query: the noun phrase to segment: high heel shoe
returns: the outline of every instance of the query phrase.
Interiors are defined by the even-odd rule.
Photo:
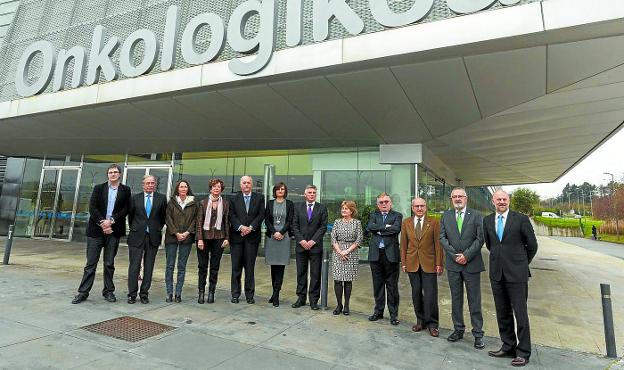
[[[198,303],[200,304],[204,304],[205,300],[205,295],[204,291],[199,291],[198,298]]]
[[[343,306],[342,305],[338,305],[333,312],[333,315],[338,315],[342,312],[343,308]]]

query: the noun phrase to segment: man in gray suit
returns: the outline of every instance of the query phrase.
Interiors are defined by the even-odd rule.
[[[484,264],[481,253],[481,249],[484,241],[483,232],[483,219],[479,213],[467,207],[468,198],[464,188],[454,188],[451,194],[453,209],[445,211],[440,224],[440,240],[446,254],[446,266],[452,299],[452,317],[454,330],[448,338],[449,342],[455,342],[463,338],[465,329],[463,313],[464,284],[466,289],[474,339],[474,347],[482,350],[485,346],[483,340],[483,319],[481,308],[480,273],[485,270]]]

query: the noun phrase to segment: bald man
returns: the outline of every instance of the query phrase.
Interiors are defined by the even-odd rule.
[[[534,231],[527,216],[509,209],[510,195],[502,190],[497,190],[492,197],[492,201],[495,207],[495,212],[485,217],[483,227],[486,246],[490,253],[490,264],[489,273],[496,310],[497,319],[502,346],[499,350],[487,352],[491,357],[504,358],[512,358],[511,365],[516,366],[523,366],[529,363],[531,348],[529,321],[527,306],[528,290],[528,281],[530,276],[529,265],[537,252],[538,246]],[[517,333],[514,326],[514,318],[517,328]]]
[[[241,292],[241,278],[244,268],[244,290],[247,304],[255,304],[255,263],[261,238],[261,225],[264,219],[265,211],[264,195],[252,192],[253,181],[250,176],[241,176],[240,181],[240,191],[231,199],[230,216],[230,249],[232,266],[231,285],[231,303],[239,303]]]

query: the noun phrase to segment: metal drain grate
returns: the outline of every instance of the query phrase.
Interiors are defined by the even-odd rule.
[[[123,316],[118,318],[113,319],[90,325],[81,328],[85,330],[102,335],[131,342],[136,342],[167,332],[177,328],[165,325],[154,322],[127,316]]]

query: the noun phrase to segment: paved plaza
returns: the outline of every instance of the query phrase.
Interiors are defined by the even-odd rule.
[[[291,309],[290,304],[294,299],[294,263],[287,268],[282,307],[274,308],[265,302],[270,293],[269,269],[259,257],[257,264],[257,297],[255,305],[229,303],[229,256],[224,256],[215,305],[196,303],[196,257],[191,254],[182,304],[164,303],[164,253],[159,253],[149,305],[125,303],[127,260],[127,247],[121,247],[117,259],[116,285],[118,302],[110,304],[101,297],[101,272],[87,302],[77,305],[70,303],[79,282],[84,261],[84,244],[15,239],[10,265],[0,267],[0,368],[111,368],[147,366],[154,368],[285,369],[490,369],[511,368],[508,361],[488,358],[486,351],[499,348],[491,291],[488,280],[482,280],[486,337],[486,350],[474,350],[470,334],[461,343],[451,344],[444,339],[450,332],[450,299],[445,275],[440,280],[441,338],[432,338],[428,334],[410,332],[414,317],[406,276],[401,276],[401,324],[394,328],[387,319],[373,324],[366,319],[373,308],[369,265],[360,265],[360,279],[355,283],[350,316],[333,316],[331,310],[312,312],[309,308]],[[611,283],[619,355],[624,354],[624,260],[555,239],[540,237],[540,250],[532,266],[533,278],[530,284],[529,306],[534,350],[528,368],[559,369],[624,369],[623,362],[605,358],[599,282]],[[172,326],[174,330],[134,343],[92,333],[81,327],[122,316],[130,316]],[[330,283],[329,302],[334,303]]]

